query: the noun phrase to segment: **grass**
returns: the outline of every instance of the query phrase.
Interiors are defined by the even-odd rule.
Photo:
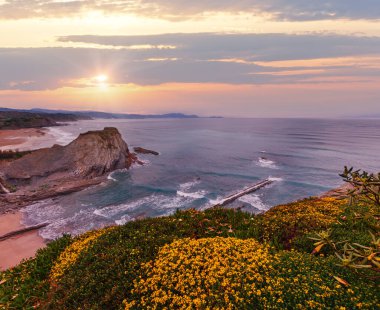
[[[380,212],[372,205],[364,203],[349,207],[346,200],[328,199],[309,199],[277,207],[262,215],[255,216],[239,211],[215,208],[201,212],[193,210],[182,211],[168,217],[139,220],[125,225],[87,233],[76,238],[64,237],[50,244],[46,249],[39,251],[35,259],[24,262],[19,266],[0,274],[0,308],[7,309],[143,309],[149,307],[154,309],[190,307],[194,309],[242,309],[361,309],[375,309],[380,302],[378,278],[368,278],[354,270],[337,266],[338,260],[331,249],[325,247],[318,257],[310,254],[314,246],[309,237],[322,230],[332,229],[335,239],[343,240],[347,239],[364,244],[369,244],[368,230],[379,235],[378,221],[373,215]],[[178,279],[184,274],[188,285],[180,288]],[[342,279],[350,285],[342,284],[336,279]],[[358,214],[364,215],[358,220]]]

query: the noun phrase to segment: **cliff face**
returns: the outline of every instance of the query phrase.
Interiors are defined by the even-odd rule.
[[[0,204],[15,205],[21,206],[30,202],[80,190],[92,185],[98,184],[103,181],[106,174],[117,169],[129,168],[134,163],[142,163],[137,159],[136,154],[130,152],[127,145],[116,128],[104,128],[104,130],[87,132],[81,135],[67,146],[56,145],[50,148],[40,149],[11,162],[0,170],[0,181],[4,188],[0,188],[0,194],[6,192],[5,183],[11,186],[14,193],[9,193],[0,196]]]
[[[56,145],[51,148],[38,150],[19,159],[12,162],[5,170],[4,177],[9,181],[26,180],[35,181],[42,178],[76,178],[89,178],[101,176],[108,172],[118,169],[129,168],[136,159],[134,155],[130,153],[127,145],[116,128],[106,128],[101,131],[92,131],[82,134],[75,140],[67,146],[62,146]]]

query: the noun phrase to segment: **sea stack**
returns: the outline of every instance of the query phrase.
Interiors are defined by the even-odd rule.
[[[38,181],[39,179],[86,178],[98,177],[117,169],[129,168],[137,158],[130,153],[127,145],[116,128],[107,127],[103,130],[97,131],[91,131],[82,134],[67,146],[54,145],[52,148],[41,149],[12,162],[5,170],[4,176],[7,181]]]
[[[4,194],[7,189],[15,193],[5,195],[14,202],[18,202],[23,205],[27,201],[43,199],[83,189],[91,185],[98,184],[103,181],[108,173],[118,169],[129,169],[133,163],[141,164],[135,153],[129,151],[127,143],[123,139],[117,128],[107,127],[102,130],[96,131],[91,131],[82,134],[76,139],[66,146],[54,145],[54,147],[37,150],[16,160],[10,162],[5,165],[0,172],[0,179],[4,188],[0,191]]]

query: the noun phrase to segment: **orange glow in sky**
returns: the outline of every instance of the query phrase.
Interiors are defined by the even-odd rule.
[[[366,0],[360,12],[348,2],[342,7],[337,0],[331,0],[327,16],[324,7],[318,7],[318,3],[307,5],[290,0],[274,1],[225,1],[225,7],[211,2],[194,1],[191,5],[173,1],[146,1],[143,6],[136,0],[124,2],[102,0],[93,5],[89,2],[78,2],[78,8],[71,10],[64,1],[41,1],[37,12],[31,1],[20,0],[14,8],[11,2],[0,1],[1,34],[0,39],[0,107],[33,107],[86,109],[141,113],[187,112],[204,115],[243,116],[322,116],[357,115],[359,106],[373,113],[380,113],[380,64],[380,19],[373,16],[377,8],[365,7]]]

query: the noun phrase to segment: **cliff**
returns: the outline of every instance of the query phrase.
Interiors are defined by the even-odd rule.
[[[92,131],[82,134],[75,140],[66,146],[55,145],[51,148],[41,149],[24,156],[9,163],[4,167],[0,173],[0,179],[3,185],[9,184],[8,189],[15,189],[15,193],[6,195],[1,198],[8,200],[8,204],[14,204],[23,205],[27,202],[38,200],[82,189],[88,186],[100,183],[106,174],[114,170],[128,168],[134,163],[142,164],[137,158],[135,154],[130,152],[127,145],[116,128],[104,128],[104,130],[96,131]]]

